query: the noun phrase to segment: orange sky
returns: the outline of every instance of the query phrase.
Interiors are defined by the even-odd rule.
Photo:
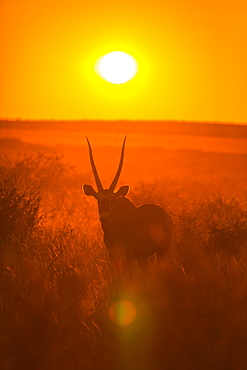
[[[1,29],[0,48],[0,118],[17,119],[136,119],[183,120],[247,123],[247,2],[242,0],[206,0],[140,1],[126,0],[121,2],[109,0],[102,1],[62,0],[0,0],[0,25]],[[121,50],[132,54],[139,64],[139,72],[134,79],[124,85],[114,85],[103,80],[94,72],[94,64],[99,56],[114,50]]]

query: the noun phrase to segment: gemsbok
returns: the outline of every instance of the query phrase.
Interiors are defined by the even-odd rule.
[[[99,217],[104,234],[104,242],[110,257],[118,272],[122,272],[128,265],[131,260],[138,260],[141,267],[146,259],[156,253],[158,261],[165,261],[170,259],[170,244],[172,236],[173,227],[173,223],[171,218],[166,211],[159,206],[154,204],[147,204],[136,207],[130,200],[125,197],[128,194],[129,186],[121,186],[118,191],[114,192],[119,179],[123,164],[126,136],[125,136],[122,148],[118,169],[109,189],[104,189],[101,182],[94,162],[92,150],[89,140],[86,137],[88,145],[90,161],[97,188],[96,192],[91,185],[83,184],[84,193],[89,196],[93,196],[98,202]]]

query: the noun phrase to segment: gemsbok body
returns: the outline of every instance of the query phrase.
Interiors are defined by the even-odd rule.
[[[89,150],[90,161],[97,188],[96,192],[91,185],[83,185],[84,193],[89,196],[93,196],[98,202],[99,217],[104,234],[104,241],[110,257],[119,273],[131,260],[137,260],[141,265],[144,260],[156,253],[158,260],[163,261],[170,257],[170,251],[169,249],[172,235],[173,225],[172,220],[166,211],[159,206],[154,204],[147,204],[136,207],[130,200],[125,197],[128,194],[129,186],[121,186],[118,191],[114,192],[122,169],[126,137],[125,137],[122,148],[118,169],[109,189],[104,189],[101,182],[94,162],[92,150],[89,140],[87,139]]]

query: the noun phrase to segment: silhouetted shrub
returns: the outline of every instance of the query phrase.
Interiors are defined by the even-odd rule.
[[[167,285],[165,275],[159,276],[155,258],[151,261],[152,265],[145,275],[136,267],[128,277],[124,299],[130,300],[137,309],[136,321],[127,327],[120,327],[113,323],[109,316],[109,308],[116,299],[116,286],[117,278],[102,239],[102,231],[99,225],[96,202],[80,194],[80,185],[69,186],[72,177],[59,159],[36,156],[10,164],[7,159],[2,164],[2,177],[0,174],[0,240],[10,240],[4,251],[0,292],[0,340],[1,346],[0,363],[8,370],[38,368],[42,370],[95,369],[108,370],[129,368],[201,370],[215,369],[245,370],[247,361],[246,346],[247,317],[246,302],[247,276],[246,271],[247,249],[247,225],[245,204],[233,199],[216,198],[212,189],[208,188],[209,197],[205,199],[200,191],[195,192],[198,184],[191,188],[187,182],[182,183],[159,179],[151,184],[143,183],[134,187],[131,197],[137,206],[146,202],[159,203],[172,214],[174,222],[174,234],[171,247],[173,256],[179,268]],[[52,204],[55,208],[53,222],[41,223],[43,211]],[[37,185],[47,188],[42,201]]]
[[[37,190],[35,190],[30,187],[26,186],[19,182],[15,174],[8,174],[0,183],[0,239],[5,242],[10,237],[18,238],[22,242],[26,236],[34,230],[41,218],[40,205],[41,201],[41,197]]]

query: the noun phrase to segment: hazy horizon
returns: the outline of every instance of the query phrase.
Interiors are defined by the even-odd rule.
[[[38,119],[20,118],[7,118],[3,117],[5,118],[0,118],[0,122],[11,122],[16,123],[14,122],[27,123],[50,123],[54,122],[59,123],[59,122],[63,123],[74,122],[146,122],[169,123],[189,124],[210,125],[222,125],[243,126],[247,126],[247,121],[245,122],[218,121],[213,120],[211,121],[189,120],[167,119],[126,119],[122,118],[116,119],[99,119],[101,118],[89,119],[84,118],[78,119],[58,119],[54,118],[46,119],[42,119],[36,118]]]

